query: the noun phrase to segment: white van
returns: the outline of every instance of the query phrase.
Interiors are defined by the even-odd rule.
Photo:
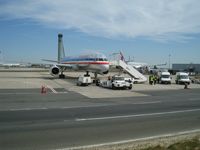
[[[176,81],[175,79],[176,84],[183,84],[187,83],[189,85],[191,81],[189,78],[189,77],[188,73],[182,72],[178,72],[176,75]]]
[[[159,79],[160,83],[171,84],[171,77],[169,72],[161,72]]]

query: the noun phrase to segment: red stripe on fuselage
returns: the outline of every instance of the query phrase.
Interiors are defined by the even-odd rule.
[[[62,64],[91,64],[104,65],[109,65],[109,62],[62,62]]]

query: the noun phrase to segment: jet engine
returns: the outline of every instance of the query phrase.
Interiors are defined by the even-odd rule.
[[[55,65],[51,67],[50,70],[50,74],[53,76],[58,76],[60,72],[60,68],[57,66]]]

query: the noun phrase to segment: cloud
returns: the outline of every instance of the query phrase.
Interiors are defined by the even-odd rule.
[[[48,27],[62,29],[71,29],[86,33],[90,35],[112,38],[134,38],[139,37],[162,41],[177,40],[187,40],[193,37],[191,35],[200,33],[200,4],[199,0],[123,0],[59,0],[55,1],[49,0],[16,0],[14,1],[5,1],[0,4],[0,15],[1,19],[28,19],[34,22]]]

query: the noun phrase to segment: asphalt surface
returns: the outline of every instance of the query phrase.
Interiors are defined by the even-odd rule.
[[[100,99],[90,99],[79,94],[61,89],[55,89],[61,93],[40,94],[38,89],[31,89],[27,90],[0,90],[0,149],[8,150],[17,149],[48,149],[71,148],[80,146],[91,145],[148,137],[200,129],[200,89],[196,89],[165,91],[156,91],[140,92],[148,96],[138,97]]]

